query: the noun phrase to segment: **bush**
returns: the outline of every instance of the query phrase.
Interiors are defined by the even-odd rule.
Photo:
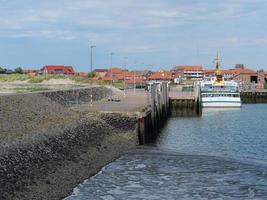
[[[21,74],[23,74],[23,71],[21,67],[17,67],[19,68],[15,68],[14,73]]]

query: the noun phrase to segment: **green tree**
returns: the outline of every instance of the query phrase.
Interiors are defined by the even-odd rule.
[[[23,74],[23,71],[21,67],[19,67],[15,69],[14,72],[15,73],[19,74]]]
[[[8,69],[3,68],[5,67],[0,67],[0,74],[5,74],[7,70]]]

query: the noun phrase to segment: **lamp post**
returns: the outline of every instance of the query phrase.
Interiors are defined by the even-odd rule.
[[[125,80],[126,82],[125,77],[125,70],[127,70],[127,61],[128,57],[124,57],[125,63],[125,67],[124,65],[125,69],[123,72],[124,86],[124,97],[126,97],[126,85]]]
[[[111,83],[111,88],[113,84],[113,74],[112,70],[113,64],[113,57],[114,53],[112,51],[110,54],[110,69]],[[111,89],[110,87],[111,93],[110,99],[112,99],[112,95],[113,95],[112,91],[112,87]]]
[[[93,69],[93,48],[97,47],[94,45],[92,45],[90,46],[91,50],[91,75],[92,77]]]
[[[133,76],[134,80],[134,93],[136,93],[136,82],[135,77],[136,79],[135,75],[136,76],[135,70],[134,69],[133,74],[134,78]],[[136,66],[137,62],[137,61],[134,62]],[[135,65],[134,67],[136,67]]]
[[[91,45],[90,47],[91,51],[91,83],[92,85],[93,71],[93,48],[97,47],[95,45]],[[91,84],[91,89],[90,94],[91,92],[90,97],[90,104],[92,107],[93,103],[93,89]]]
[[[113,64],[113,58],[114,54],[112,51],[110,54],[110,66],[111,80],[111,86],[113,82],[113,74],[112,70]]]

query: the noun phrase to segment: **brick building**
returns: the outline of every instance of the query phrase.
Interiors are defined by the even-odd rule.
[[[184,80],[202,80],[204,76],[203,67],[200,65],[193,65],[195,66],[187,65],[183,65],[181,66],[177,66],[173,68],[173,70],[175,73],[175,78],[178,78]]]
[[[158,71],[151,74],[148,78],[148,80],[155,81],[169,81],[173,80],[174,76],[173,78],[172,72],[168,71],[166,71],[160,70],[162,71]]]
[[[43,67],[42,67],[40,71],[40,73],[46,75],[46,74],[63,75],[75,75],[75,72],[72,66],[65,66],[51,65],[47,65]]]

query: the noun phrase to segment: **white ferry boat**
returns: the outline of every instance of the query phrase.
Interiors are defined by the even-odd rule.
[[[205,80],[201,82],[201,101],[202,107],[215,108],[225,107],[236,108],[241,107],[241,101],[239,89],[238,85],[235,81],[231,80],[225,80],[220,71],[220,61],[219,54],[217,54],[217,55],[214,62],[215,62],[216,68],[215,77],[212,77]]]

